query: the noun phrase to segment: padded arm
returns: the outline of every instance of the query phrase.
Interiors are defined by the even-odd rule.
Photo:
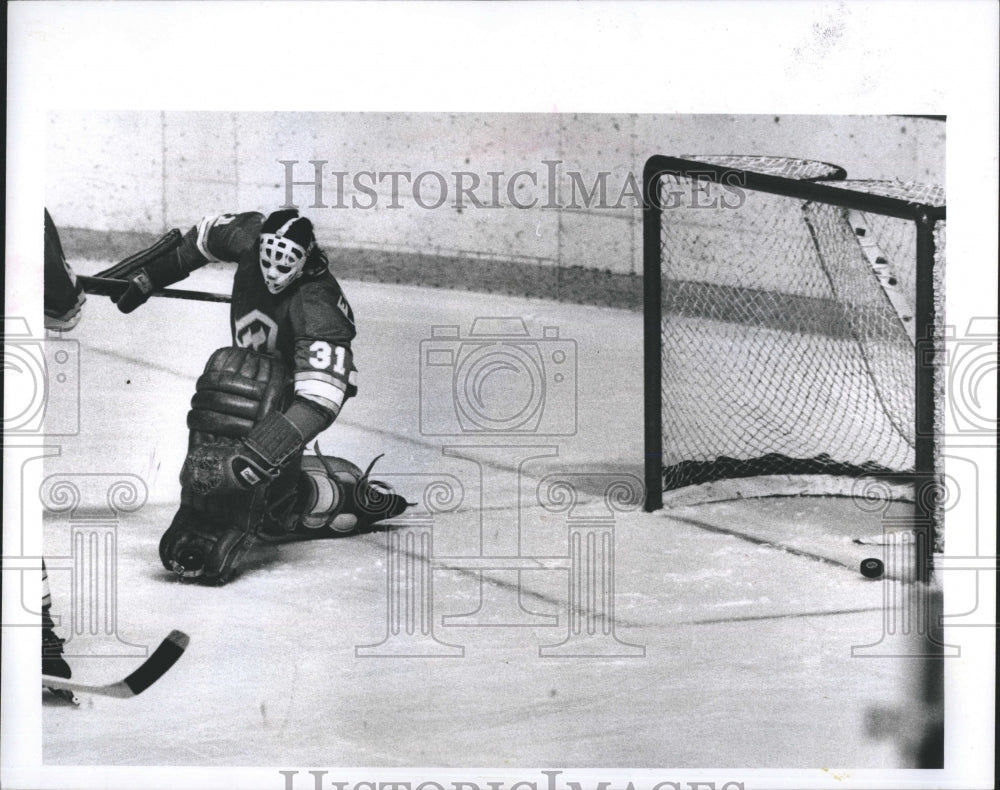
[[[332,424],[335,418],[330,412],[301,397],[296,397],[285,412],[285,416],[296,428],[302,436],[304,445],[309,443]]]

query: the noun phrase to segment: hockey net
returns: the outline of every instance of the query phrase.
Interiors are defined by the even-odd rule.
[[[934,341],[934,327],[940,326],[944,252],[944,192],[937,187],[893,182],[846,180],[844,169],[824,163],[769,157],[653,157],[646,166],[645,254],[646,412],[647,509],[725,498],[796,493],[855,494],[875,479],[889,497],[913,498],[915,476],[935,474],[934,408],[940,401],[932,370],[918,370],[918,349]]]

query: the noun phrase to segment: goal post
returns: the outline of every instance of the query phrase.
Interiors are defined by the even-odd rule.
[[[791,493],[853,493],[874,480],[893,496],[911,499],[933,517],[938,467],[935,433],[940,394],[934,363],[943,315],[944,191],[934,186],[886,181],[850,181],[842,168],[822,162],[755,156],[652,157],[645,164],[643,184],[646,510],[655,510],[670,502]]]

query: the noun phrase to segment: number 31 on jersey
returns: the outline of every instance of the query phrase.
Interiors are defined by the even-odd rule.
[[[343,376],[347,373],[346,364],[347,349],[342,346],[333,346],[326,341],[316,340],[309,347],[311,353],[308,359],[310,365],[319,370],[328,370],[339,376]]]
[[[352,397],[357,391],[357,374],[349,346],[314,339],[307,347],[304,342],[297,351],[298,369],[294,376],[296,394],[314,400],[327,408],[336,415],[346,398]]]

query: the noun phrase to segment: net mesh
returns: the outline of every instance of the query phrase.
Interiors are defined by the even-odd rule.
[[[661,227],[663,488],[667,491],[714,480],[774,474],[901,475],[913,472],[915,439],[914,313],[916,278],[916,234],[914,221],[668,175],[660,179]],[[908,199],[943,200],[943,194],[928,186],[908,192],[894,182],[838,182],[831,186]],[[943,228],[938,234],[937,263],[944,263]]]

